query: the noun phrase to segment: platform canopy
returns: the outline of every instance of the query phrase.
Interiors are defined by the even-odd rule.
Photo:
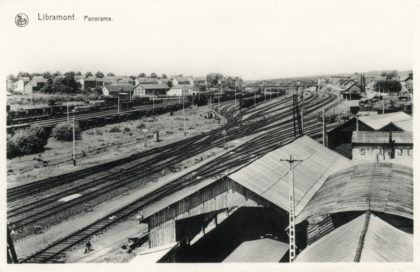
[[[290,143],[265,155],[257,160],[229,176],[231,179],[286,211],[289,209],[289,203],[288,188],[289,180],[288,176],[289,164],[280,159],[287,159],[292,155],[292,159],[303,160],[295,164],[294,171],[295,197],[296,213],[298,214],[321,186],[330,174],[353,165],[352,161],[320,144],[316,141],[307,136],[303,136]]]
[[[302,222],[310,216],[321,215],[342,212],[365,211],[369,210],[413,219],[413,169],[399,164],[387,163],[366,163],[353,166],[338,172],[330,176],[309,202],[296,219],[297,223]]]
[[[409,262],[413,260],[413,235],[402,231],[394,227],[373,214],[365,213],[354,219],[346,224],[341,226],[323,237],[303,250],[296,258],[294,262],[393,262]]]

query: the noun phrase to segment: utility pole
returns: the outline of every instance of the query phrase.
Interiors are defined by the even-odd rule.
[[[118,118],[120,114],[120,95],[118,92],[117,97],[117,106]]]
[[[356,131],[359,131],[359,119],[357,113],[356,116]]]
[[[236,90],[238,86],[238,78],[236,78],[235,83],[234,99],[234,108],[236,112]]]
[[[285,161],[289,163],[289,229],[288,227],[289,235],[289,262],[291,262],[295,259],[296,255],[296,244],[295,221],[295,214],[294,191],[294,163],[296,162],[300,162],[303,160],[298,160],[292,159],[291,153],[289,159],[280,159],[280,161]]]
[[[75,143],[76,138],[75,135],[76,135],[75,130],[75,117],[76,109],[73,109],[73,126],[72,130],[73,138],[72,148],[73,154],[73,166],[76,166],[76,160]]]
[[[185,105],[185,101],[183,98],[183,120],[184,136],[188,135],[187,134],[186,129],[186,125],[185,112],[185,108],[184,103]]]
[[[323,146],[326,146],[326,132],[325,117],[325,109],[322,109],[322,128],[323,142]]]
[[[69,117],[69,102],[67,99],[67,123],[69,123],[70,122]]]
[[[18,263],[18,260],[14,245],[13,240],[11,236],[9,227],[7,225],[7,262],[10,263]]]
[[[220,116],[220,96],[222,95],[219,95],[218,98],[218,112]]]
[[[152,98],[152,113],[154,113],[154,101],[155,93],[153,89],[152,93],[153,91],[152,95],[153,93]]]
[[[383,101],[382,106],[383,106],[382,109],[382,114],[386,113],[385,112],[385,99],[383,96],[382,103]]]

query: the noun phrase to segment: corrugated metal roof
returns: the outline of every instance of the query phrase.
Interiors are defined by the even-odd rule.
[[[408,262],[413,261],[413,235],[402,231],[385,222],[375,215],[371,215],[368,229],[365,236],[364,245],[360,261],[363,262]]]
[[[232,263],[257,262],[279,262],[284,255],[288,252],[288,244],[280,241],[268,238],[261,239],[249,241],[245,241],[240,244],[229,256],[225,258],[223,262]]]
[[[359,241],[360,234],[361,234],[366,215],[362,215],[326,235],[307,247],[296,257],[295,262],[353,262]]]
[[[391,113],[375,115],[363,116],[359,117],[360,122],[361,121],[372,128],[376,130],[378,130],[391,123],[391,122],[395,125],[399,127],[399,123],[400,124],[404,125],[407,131],[412,131],[412,123],[410,127],[408,122],[412,122],[412,118],[411,116],[403,112],[394,112],[396,113]]]
[[[390,163],[366,163],[354,166],[338,172],[329,177],[297,217],[296,221],[300,223],[310,216],[328,214],[349,211],[358,211],[371,210],[400,216],[413,219],[413,169],[402,165]]]
[[[413,236],[398,229],[392,226],[373,214],[369,214],[365,213],[326,235],[302,251],[295,260],[297,262],[353,262],[358,248],[362,242],[360,262],[379,262],[383,261],[394,262],[412,261],[413,257]],[[370,216],[367,227],[364,231],[364,226],[367,216]],[[363,239],[362,234],[365,230],[365,235]]]
[[[354,131],[352,135],[352,144],[388,144],[390,137],[390,132],[382,131]],[[392,132],[392,140],[394,140],[396,144],[413,144],[413,136],[412,132],[403,131],[401,132]]]
[[[291,154],[294,159],[303,160],[303,161],[295,165],[294,172],[296,214],[302,209],[323,183],[330,174],[336,171],[353,165],[352,161],[337,153],[323,146],[314,140],[306,136],[302,136],[289,144],[269,153],[245,167],[229,176],[233,180],[276,205],[285,210],[289,210],[288,181],[288,170],[289,166],[287,162],[280,162],[280,159],[287,159]]]

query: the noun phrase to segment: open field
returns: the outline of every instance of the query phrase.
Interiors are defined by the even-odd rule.
[[[206,107],[201,107],[196,109],[191,108],[185,109],[187,136],[184,136],[183,127],[183,119],[182,110],[175,112],[173,116],[166,114],[155,117],[146,117],[139,119],[87,130],[82,132],[82,139],[76,142],[77,166],[72,166],[72,142],[61,142],[51,137],[44,152],[37,154],[24,156],[8,160],[8,185],[16,185],[68,172],[85,168],[97,164],[127,156],[133,154],[156,147],[164,145],[214,129],[220,126],[215,119],[205,119],[204,117],[210,108]],[[154,131],[159,131],[160,143],[154,140]]]

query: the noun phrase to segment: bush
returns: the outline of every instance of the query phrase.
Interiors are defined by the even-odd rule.
[[[112,133],[118,132],[121,132],[120,128],[116,126],[113,127],[108,131]]]
[[[130,132],[132,130],[128,127],[124,127],[124,128],[123,132],[126,133]]]
[[[45,130],[41,128],[32,128],[30,129],[18,130],[13,136],[8,139],[7,144],[7,158],[11,159],[18,156],[27,155],[42,152],[47,142],[48,137],[45,136]]]
[[[146,128],[145,124],[143,123],[140,124],[135,127],[138,129],[142,129]]]
[[[73,124],[71,123],[61,123],[56,125],[52,131],[52,136],[56,138],[57,140],[62,141],[72,141],[73,139]],[[81,135],[80,128],[78,122],[75,122],[75,135],[77,140],[81,140]]]

